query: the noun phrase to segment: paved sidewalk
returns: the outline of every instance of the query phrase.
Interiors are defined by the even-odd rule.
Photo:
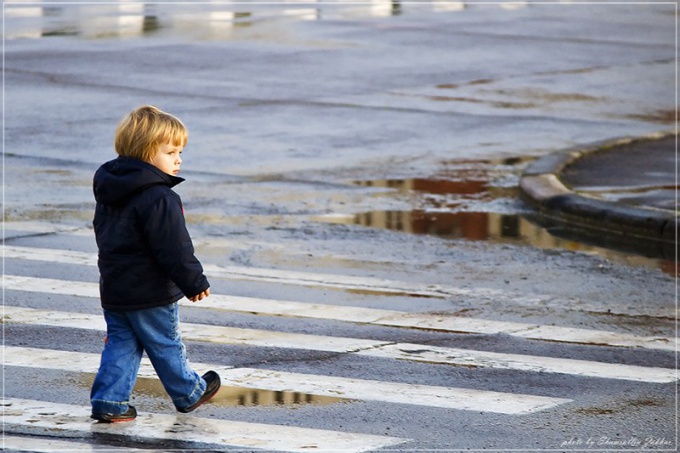
[[[672,258],[676,257],[675,247],[678,229],[676,165],[676,150],[677,136],[673,134],[660,134],[651,136],[613,140],[567,150],[542,158],[528,167],[521,178],[520,185],[522,197],[538,210],[542,219],[553,225],[571,232],[577,232],[631,249],[637,249],[646,253]]]

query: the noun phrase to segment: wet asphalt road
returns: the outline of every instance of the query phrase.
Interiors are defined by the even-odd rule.
[[[530,210],[517,199],[516,184],[522,169],[533,159],[576,144],[669,129],[675,73],[674,9],[668,5],[486,4],[408,4],[377,2],[361,5],[315,4],[111,5],[5,6],[5,130],[4,179],[5,245],[96,253],[88,228],[92,217],[91,176],[100,163],[113,157],[112,136],[117,120],[136,105],[149,102],[180,116],[191,130],[182,173],[187,181],[178,187],[199,258],[206,264],[396,281],[402,285],[442,285],[459,289],[443,297],[417,297],[414,293],[335,288],[323,282],[211,277],[215,294],[377,309],[467,319],[566,327],[645,337],[675,337],[675,264],[616,252],[554,237],[526,219]],[[307,374],[563,398],[571,401],[533,414],[515,415],[365,400],[280,405],[223,403],[201,407],[200,417],[408,438],[399,450],[470,449],[622,450],[656,440],[649,449],[676,448],[676,383],[652,383],[476,366],[457,366],[306,349],[187,341],[191,361]],[[509,331],[468,333],[188,307],[182,317],[188,323],[423,345],[422,349],[442,347],[671,369],[676,366],[674,351],[521,338]],[[10,365],[5,368],[4,396],[87,406],[91,373]],[[5,346],[99,353],[101,332],[11,321],[3,323]],[[208,444],[151,443],[145,436],[101,436],[69,430],[45,432],[26,423],[4,427],[7,434],[61,437],[93,444],[197,451]],[[5,306],[98,315],[95,298],[4,288]],[[97,282],[95,267],[7,256],[4,274],[81,282]],[[162,391],[153,382],[143,381],[133,400],[141,412],[173,413]]]

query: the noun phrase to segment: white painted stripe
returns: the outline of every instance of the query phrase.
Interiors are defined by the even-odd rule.
[[[98,284],[90,282],[81,282],[23,276],[18,276],[5,274],[0,281],[0,287],[11,290],[51,294],[57,294],[82,297],[99,298],[99,288]]]
[[[503,334],[531,339],[586,344],[670,350],[676,350],[677,339],[664,337],[644,337],[621,333],[557,326],[548,326],[441,315],[402,312],[398,311],[357,307],[306,303],[265,299],[217,295],[191,305],[215,309],[260,314],[284,316],[292,316],[397,327],[412,328],[462,333]]]
[[[230,381],[236,385],[278,391],[292,389],[297,392],[328,396],[362,400],[415,405],[462,410],[499,413],[509,415],[518,415],[531,413],[551,408],[572,401],[568,399],[460,388],[429,386],[327,376],[298,374],[256,369],[233,369],[228,371]]]
[[[431,346],[418,344],[398,343],[359,351],[355,354],[367,356],[470,367],[503,369],[542,373],[555,373],[587,377],[628,380],[637,382],[668,383],[680,380],[680,376],[677,370],[668,368],[650,367],[540,356],[501,353]]]
[[[45,235],[66,233],[70,235],[81,236],[87,235],[94,238],[94,233],[92,227],[86,227],[73,225],[31,221],[12,221],[8,222],[1,222],[6,232],[10,231],[17,232],[26,232],[32,234],[38,234]]]
[[[74,264],[90,266],[97,266],[97,255],[84,252],[68,250],[49,249],[29,247],[12,246],[4,244],[3,251],[5,258],[10,258],[43,261],[68,264]]]
[[[100,355],[96,354],[36,348],[4,346],[2,351],[4,361],[2,365],[43,369],[51,369],[96,374],[100,364]],[[147,357],[143,357],[138,374],[140,378],[156,379],[157,375],[152,365]],[[191,362],[197,371],[205,372],[211,369],[222,375],[233,367],[221,365],[199,364]]]
[[[237,266],[226,266],[204,265],[205,273],[213,277],[290,284],[302,286],[324,287],[345,290],[359,290],[367,292],[427,297],[442,298],[450,296],[493,297],[498,296],[503,293],[487,289],[472,290],[432,284],[422,284],[411,282],[401,282],[384,279],[380,279],[332,274],[326,274],[274,269],[241,267]]]
[[[5,427],[30,427],[32,431],[42,430],[51,435],[61,432],[79,432],[85,435],[104,434],[134,438],[216,444],[224,446],[289,452],[334,451],[346,453],[361,452],[397,445],[408,441],[399,438],[295,427],[252,423],[196,417],[182,414],[172,415],[140,412],[135,422],[111,424],[93,423],[89,417],[90,411],[89,407],[13,398],[5,401],[3,419]]]
[[[223,385],[274,391],[289,391],[324,396],[345,398],[349,399],[425,406],[451,409],[490,412],[512,415],[527,414],[557,406],[572,400],[522,394],[515,394],[468,389],[389,382],[318,375],[303,374],[260,369],[227,367],[208,364],[192,363],[198,372],[202,372],[212,369],[219,373]],[[78,372],[97,373],[99,356],[94,354],[5,346],[5,366],[18,366],[45,369],[54,369]],[[151,376],[143,376],[155,378],[155,374]]]
[[[274,251],[282,254],[309,257],[307,249],[292,248],[296,246],[290,242],[282,243],[270,242],[242,238],[234,239],[213,236],[208,238],[192,238],[194,246],[197,251],[202,251],[209,254],[214,253],[216,249],[242,250],[254,249]],[[7,222],[0,222],[4,224],[6,232],[15,232],[21,234],[7,234],[13,237],[38,234],[43,235],[57,234],[81,237],[87,237],[94,239],[95,234],[91,225],[85,226],[79,226],[50,222],[28,221],[11,221]],[[346,262],[371,262],[386,263],[382,259],[371,256],[363,257],[359,259],[353,256],[334,253],[325,255],[325,257]],[[403,262],[390,261],[390,263],[412,265],[414,261]]]
[[[358,307],[341,306],[230,296],[213,295],[203,301],[191,304],[191,306],[259,314],[304,317],[318,319],[323,319],[397,327],[425,329],[461,333],[490,334],[505,334],[518,337],[536,340],[624,347],[634,347],[675,351],[678,345],[677,338],[639,336],[623,333],[558,326],[550,326],[439,315],[413,313]],[[58,294],[64,294],[88,297],[99,297],[98,286],[93,283],[58,280],[19,276],[5,275],[1,283],[7,289]]]
[[[182,337],[189,341],[200,341],[221,344],[230,344],[280,348],[312,350],[330,352],[347,353],[388,344],[389,342],[370,340],[300,334],[290,333],[199,324],[181,323]],[[107,329],[102,315],[40,310],[20,307],[2,306],[4,322],[14,322],[18,323],[103,331]]]
[[[642,382],[672,382],[679,379],[677,370],[654,367],[648,367],[536,356],[498,353],[412,344],[309,335],[191,324],[182,324],[183,337],[187,340],[202,341],[225,344],[235,344],[350,353],[392,359],[408,360],[459,366],[472,366],[485,368],[508,369],[523,371],[567,374],[588,377],[628,380]],[[12,322],[86,329],[105,330],[105,323],[102,316],[96,315],[58,312],[6,306],[2,308],[7,322]]]
[[[618,303],[614,306],[607,303],[592,303],[579,299],[562,299],[547,295],[537,295],[529,296],[517,294],[486,288],[475,287],[466,294],[466,298],[484,298],[502,302],[515,307],[550,308],[573,311],[611,315],[636,316],[643,316],[668,319],[676,319],[680,313],[671,300],[666,306],[644,306],[634,303]],[[220,238],[200,239],[194,239],[194,244],[197,249],[204,248],[206,253],[215,253],[215,249],[223,248],[236,249],[242,249],[253,247],[275,250],[279,253],[283,253],[295,255],[308,254],[306,250],[292,250],[289,244],[284,245],[270,242],[234,240]],[[94,233],[91,227],[75,227],[71,225],[47,223],[43,222],[6,222],[7,228],[14,230],[23,230],[45,234],[55,233],[77,236],[86,236],[93,237]],[[371,257],[365,257],[359,260],[351,256],[332,254],[328,258],[341,260],[345,262],[352,262],[356,261],[364,263],[370,261]],[[411,266],[412,263],[397,263]],[[52,252],[56,249],[48,249]]]
[[[505,291],[483,288],[468,289],[441,285],[433,285],[343,275],[302,272],[276,269],[256,268],[237,266],[229,266],[203,265],[206,275],[220,278],[310,286],[347,290],[360,290],[370,292],[444,298],[452,295],[479,298],[499,298],[504,299],[511,297],[519,301],[539,302],[544,299],[539,296],[510,295]],[[97,266],[97,254],[76,251],[14,246],[4,245],[3,251],[6,258],[20,259],[92,266]]]
[[[469,318],[443,317],[436,319],[418,314],[408,314],[401,317],[383,320],[376,323],[394,326],[412,327],[453,332],[489,334],[504,334],[528,339],[559,342],[621,347],[634,347],[672,351],[676,351],[678,347],[678,339],[658,336],[638,336],[629,334],[587,329],[558,326],[535,325],[523,323],[498,321]]]
[[[9,450],[36,453],[71,453],[75,452],[82,453],[107,453],[111,452],[132,453],[149,453],[150,450],[124,447],[117,447],[106,445],[99,445],[73,441],[59,440],[52,438],[47,439],[36,437],[24,437],[5,435],[0,440],[0,447],[5,451]]]

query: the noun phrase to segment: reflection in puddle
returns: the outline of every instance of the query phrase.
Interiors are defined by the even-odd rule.
[[[524,161],[513,159],[498,162],[484,161],[448,162],[449,169],[444,176],[431,179],[419,179],[360,181],[354,182],[360,186],[389,188],[401,193],[412,194],[421,208],[406,211],[398,210],[378,210],[349,215],[330,215],[317,218],[326,222],[352,224],[376,228],[381,228],[409,233],[434,235],[445,238],[511,243],[547,249],[560,249],[600,255],[610,260],[636,266],[658,268],[669,275],[676,275],[676,265],[667,252],[658,248],[657,244],[623,244],[597,237],[590,237],[560,230],[556,228],[545,228],[529,217],[517,213],[517,207],[508,213],[489,212],[489,204],[505,199],[510,206],[517,198],[517,188],[511,180],[509,185],[507,175],[518,171],[511,166]]]
[[[50,4],[12,2],[4,4],[4,35],[7,39],[48,37],[53,36],[78,36],[90,39],[143,36],[169,31],[175,34],[187,35],[204,39],[229,39],[237,29],[282,18],[301,20],[337,20],[372,17],[388,17],[428,10],[435,12],[463,11],[474,6],[474,2],[455,1],[414,3],[395,0],[368,0],[361,2],[329,2],[318,0],[303,3],[283,0],[279,2],[263,3],[195,2],[179,2],[175,4],[132,2],[72,3]],[[529,4],[513,2],[514,7],[525,7]],[[501,8],[508,9],[506,4],[499,4]]]
[[[507,158],[500,160],[452,160],[444,163],[445,168],[436,177],[369,181],[355,181],[355,184],[366,187],[390,188],[400,193],[406,193],[413,196],[413,201],[420,208],[407,211],[373,211],[354,215],[350,223],[366,226],[384,228],[418,234],[430,234],[451,238],[464,238],[474,240],[488,240],[498,238],[520,238],[520,217],[514,214],[497,214],[498,209],[489,209],[490,205],[497,207],[504,202],[511,206],[518,197],[518,174],[529,159],[517,158]]]
[[[482,212],[463,212],[451,213],[415,211],[375,211],[346,216],[333,216],[319,219],[335,223],[353,224],[377,228],[382,228],[416,234],[427,234],[449,239],[462,239],[528,245],[544,249],[560,249],[600,255],[610,260],[636,266],[658,268],[670,275],[676,275],[676,266],[672,260],[651,258],[635,254],[637,250],[630,250],[631,254],[617,251],[620,244],[608,244],[614,248],[610,249],[584,242],[587,238],[555,230],[551,230],[560,236],[553,235],[546,229],[520,215],[513,215]]]
[[[516,215],[506,215],[482,212],[465,212],[449,213],[414,210],[412,211],[375,211],[358,214],[353,217],[351,223],[366,226],[383,228],[417,234],[429,234],[447,238],[463,238],[473,240],[515,239],[521,238],[520,227],[521,218]]]
[[[245,387],[229,386],[222,385],[216,396],[211,399],[211,404],[217,404],[221,406],[243,406],[247,407],[260,406],[290,406],[307,404],[316,405],[327,405],[336,403],[349,401],[348,399],[318,395],[289,391],[275,391],[249,388]],[[167,394],[159,380],[139,377],[135,387],[135,392],[160,398],[167,398]]]

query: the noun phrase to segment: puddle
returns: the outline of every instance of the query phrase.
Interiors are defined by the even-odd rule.
[[[520,231],[520,217],[516,215],[506,215],[483,212],[465,212],[449,213],[414,210],[412,211],[372,211],[354,215],[350,223],[370,227],[382,228],[416,234],[429,234],[451,239],[488,240],[519,239],[523,236]]]
[[[65,3],[42,4],[35,2],[5,4],[4,13],[5,23],[4,36],[8,39],[32,39],[48,37],[79,37],[87,39],[126,38],[134,37],[172,35],[188,36],[200,39],[235,39],[243,29],[256,25],[268,24],[280,19],[308,21],[380,18],[420,13],[424,11],[441,12],[454,12],[476,7],[473,2],[454,1],[448,2],[425,2],[421,4],[394,0],[368,0],[360,3],[334,3],[318,2],[298,3],[285,1],[276,3],[197,3],[185,2],[176,4],[119,2],[71,4]],[[268,36],[258,35],[274,42],[281,40],[280,30]],[[501,9],[508,9],[506,4],[500,4]]]
[[[281,406],[314,405],[327,405],[351,401],[345,398],[333,397],[288,391],[274,391],[235,386],[222,385],[218,393],[211,400],[211,404],[217,404],[221,406],[234,407],[241,406],[245,407],[266,406],[270,407]],[[161,383],[156,379],[149,379],[139,377],[135,386],[135,392],[160,398],[167,398],[167,395]]]
[[[326,396],[290,391],[276,391],[236,386],[222,385],[218,393],[210,400],[210,404],[216,404],[223,407],[254,407],[258,406],[269,407],[293,407],[305,405],[327,405],[350,402],[354,400],[346,398]],[[133,395],[139,396],[143,395],[161,400],[155,408],[153,404],[145,404],[145,410],[151,411],[165,408],[172,404],[161,382],[157,379],[139,376],[134,387]],[[76,381],[79,386],[90,389],[95,375],[86,375]]]
[[[433,178],[424,178],[366,181],[353,181],[358,186],[392,189],[395,195],[409,194],[411,202],[418,207],[411,210],[377,210],[345,215],[328,215],[316,219],[324,222],[350,224],[417,234],[433,235],[447,239],[459,239],[531,246],[543,249],[559,249],[599,255],[612,261],[630,265],[657,268],[670,275],[678,275],[675,262],[653,249],[631,248],[611,240],[603,241],[601,237],[587,237],[540,224],[533,217],[533,213],[525,214],[518,198],[517,182],[522,169],[530,159],[515,158],[497,161],[475,160],[450,161],[446,163],[446,169]]]
[[[449,239],[460,239],[524,245],[545,249],[560,249],[598,255],[615,262],[636,266],[640,266],[661,269],[664,273],[674,276],[679,275],[673,260],[651,258],[640,255],[626,253],[576,240],[577,237],[565,232],[554,230],[559,236],[553,234],[547,229],[540,226],[521,215],[483,212],[466,212],[448,213],[415,210],[411,211],[371,211],[348,216],[331,216],[320,219],[328,222],[361,225],[368,227],[381,228],[415,234],[427,234]]]
[[[286,391],[271,391],[238,387],[222,387],[216,399],[220,404],[231,406],[286,406],[307,404],[322,405],[332,404],[349,401],[348,399],[316,395]]]

